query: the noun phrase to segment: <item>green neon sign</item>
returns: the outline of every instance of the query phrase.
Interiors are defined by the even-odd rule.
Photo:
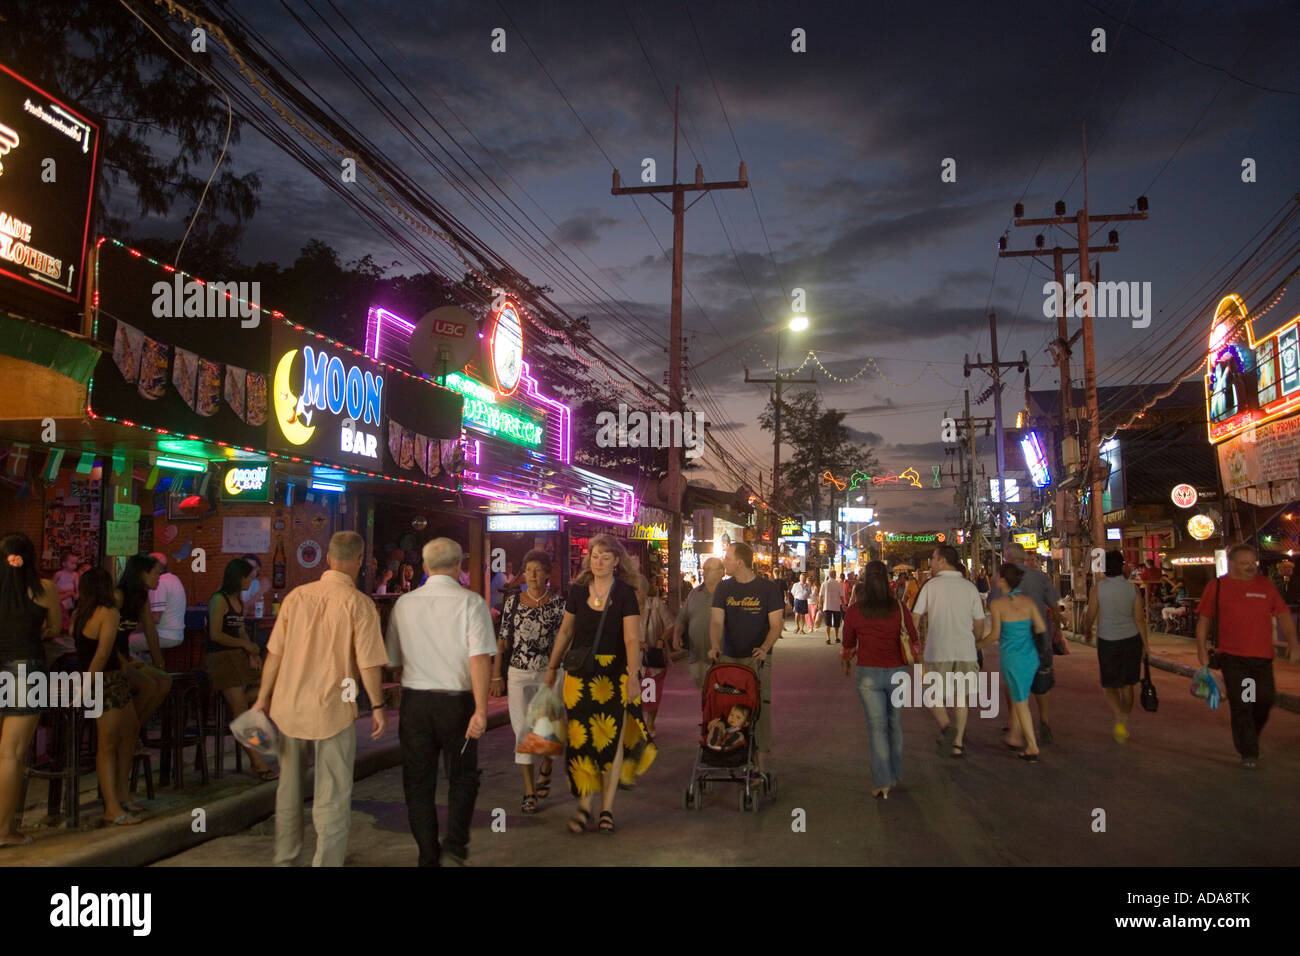
[[[445,386],[458,392],[464,397],[463,419],[468,427],[523,446],[535,449],[541,446],[544,433],[543,425],[531,418],[497,404],[497,396],[491,389],[472,379],[457,373],[449,373],[445,378]]]

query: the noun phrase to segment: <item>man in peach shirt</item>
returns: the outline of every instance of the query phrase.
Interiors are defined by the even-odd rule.
[[[285,597],[269,641],[258,700],[251,709],[266,711],[278,729],[281,772],[276,801],[275,864],[291,866],[301,853],[307,742],[316,741],[316,771],[312,817],[318,840],[312,866],[342,866],[347,853],[356,744],[356,676],[358,671],[371,701],[382,701],[382,667],[387,663],[377,608],[355,585],[364,555],[364,540],[356,532],[339,532],[331,537],[327,557],[328,568],[319,581],[295,588]],[[383,705],[372,710],[372,739],[380,738],[387,726]]]

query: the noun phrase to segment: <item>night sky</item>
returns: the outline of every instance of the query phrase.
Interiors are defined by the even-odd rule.
[[[471,206],[374,111],[280,4],[242,0],[228,4],[278,47],[329,106],[351,119],[476,233],[532,281],[555,286],[553,298],[658,379],[669,325],[671,215],[651,199],[610,196],[610,165],[574,115],[575,110],[630,185],[639,184],[641,160],[653,156],[661,184],[672,177],[672,84],[682,87],[680,178],[734,179],[743,156],[752,188],[707,196],[686,215],[684,322],[696,363],[790,315],[789,289],[806,289],[810,330],[782,336],[782,368],[791,370],[811,348],[835,380],[818,370],[820,392],[889,469],[918,468],[927,488],[878,488],[874,500],[888,529],[919,530],[950,526],[953,488],[930,489],[930,465],[946,463],[938,432],[944,412],[960,413],[963,386],[977,396],[989,382],[981,372],[963,380],[962,355],[989,352],[987,312],[997,311],[1003,357],[1029,353],[1035,390],[1058,386],[1046,345],[1056,325],[1041,312],[1051,260],[997,259],[996,243],[1020,200],[1029,216],[1048,216],[1059,198],[1074,212],[1084,200],[1080,124],[1087,124],[1089,203],[1093,212],[1127,212],[1141,193],[1149,196],[1151,219],[1121,227],[1120,252],[1102,257],[1102,279],[1151,282],[1154,321],[1143,331],[1118,318],[1096,321],[1100,383],[1131,382],[1134,373],[1107,377],[1109,360],[1139,344],[1155,355],[1197,311],[1208,334],[1214,291],[1192,295],[1300,186],[1300,14],[1291,2],[1212,4],[1177,0],[1028,3],[690,3],[675,3],[429,2],[286,0],[349,63],[357,63],[324,24],[329,23],[374,65],[343,20],[344,15],[501,186],[592,279],[579,291],[539,256],[526,254]],[[262,174],[261,207],[247,230],[242,258],[290,263],[309,238],[325,239],[349,261],[367,253],[400,273],[413,264],[338,198],[250,127],[234,152],[233,171]],[[775,336],[760,336],[708,363],[697,377],[732,422],[711,426],[723,443],[770,470],[771,438],[754,424],[767,388],[743,383],[745,365],[762,377],[775,359]],[[1294,292],[1255,332],[1263,334],[1300,311]],[[658,340],[652,347],[610,299],[628,307]],[[142,223],[143,231],[179,236],[184,221]],[[1036,228],[1010,230],[1010,248],[1030,248]],[[1011,418],[1023,401],[1017,376],[1005,401]],[[940,163],[955,158],[957,182],[940,182]],[[505,28],[507,52],[491,53],[491,32]],[[1245,156],[1257,163],[1257,183],[1240,181]],[[806,30],[807,53],[791,52],[793,29]],[[1096,27],[1105,28],[1107,53],[1089,50]],[[731,475],[710,474],[717,486],[735,487]]]

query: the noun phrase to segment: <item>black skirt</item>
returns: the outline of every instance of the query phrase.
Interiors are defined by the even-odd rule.
[[[1142,644],[1140,634],[1128,638],[1116,640],[1097,640],[1098,658],[1102,687],[1110,689],[1118,689],[1139,683],[1141,678]]]

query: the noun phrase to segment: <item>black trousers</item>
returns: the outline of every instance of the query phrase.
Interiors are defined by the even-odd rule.
[[[411,830],[419,848],[419,866],[438,866],[441,847],[462,860],[467,858],[470,826],[480,782],[480,773],[477,767],[477,740],[466,741],[466,732],[475,708],[473,694],[414,690],[403,686],[401,693],[399,737],[403,762],[403,784]],[[443,754],[449,787],[447,835],[440,848],[436,798],[439,754]]]
[[[1220,653],[1220,661],[1230,713],[1234,746],[1243,758],[1259,758],[1259,735],[1267,721],[1275,699],[1275,688],[1272,659],[1245,657]],[[1254,679],[1254,701],[1243,701],[1243,682],[1248,678]]]

